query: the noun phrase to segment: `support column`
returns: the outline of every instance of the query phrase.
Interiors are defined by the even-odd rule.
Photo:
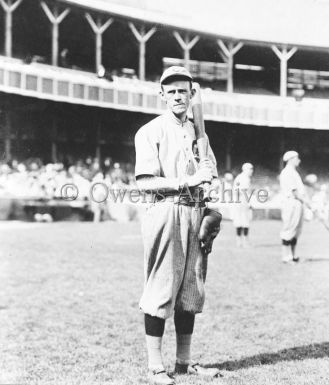
[[[61,14],[59,14],[58,7],[57,5],[54,5],[53,12],[51,12],[51,11],[46,3],[42,1],[41,5],[45,13],[52,25],[52,65],[54,66],[58,66],[58,45],[59,29],[59,25],[69,13],[70,9],[66,8]]]
[[[287,96],[287,70],[288,60],[296,53],[297,49],[296,47],[291,48],[288,52],[288,50],[286,46],[282,47],[282,52],[277,46],[273,45],[272,44],[272,49],[273,51],[280,60],[280,96],[285,97]]]
[[[0,0],[0,3],[5,13],[5,55],[8,57],[12,57],[12,15],[19,5],[21,4],[22,0],[18,0],[12,4],[12,0]]]
[[[57,119],[55,113],[53,116],[51,131],[51,157],[52,163],[57,163],[58,158],[57,153],[57,144],[56,140],[57,134]]]
[[[99,163],[101,163],[101,119],[100,117],[96,117],[97,122],[96,131],[96,143],[95,156],[98,160]]]
[[[230,130],[228,133],[228,135],[226,140],[225,159],[225,166],[226,170],[231,170],[232,166],[231,150],[232,146],[233,138],[233,134]]]
[[[145,26],[143,25],[140,30],[139,32],[136,27],[133,23],[129,22],[129,26],[132,32],[139,43],[139,79],[141,80],[145,80],[145,64],[146,44],[147,42],[156,31],[156,27],[152,27],[147,33],[145,30]]]
[[[285,149],[285,141],[284,128],[282,128],[281,131],[279,139],[280,139],[279,148],[280,148],[279,163],[279,171],[281,171],[282,170],[284,166],[283,157]]]
[[[184,58],[185,68],[189,71],[190,51],[200,39],[201,38],[197,35],[191,40],[188,32],[186,32],[184,38],[176,31],[173,32],[174,36],[183,50],[184,52]]]
[[[110,18],[103,24],[100,16],[97,16],[96,22],[89,13],[86,13],[85,16],[95,35],[95,68],[96,74],[102,65],[102,36],[103,34],[113,22],[113,18]]]
[[[10,111],[6,111],[5,114],[5,135],[4,139],[5,149],[5,162],[9,162],[12,158],[11,147],[11,134],[12,128],[11,119],[11,115]]]
[[[99,142],[97,142],[95,154],[95,156],[98,160],[100,164],[101,161],[101,143]]]
[[[51,151],[52,163],[57,163],[57,144],[55,140],[56,139],[52,139],[51,147]]]
[[[234,92],[233,71],[234,65],[234,56],[243,46],[243,42],[238,42],[235,46],[232,41],[228,43],[227,47],[224,42],[218,38],[217,42],[221,50],[220,53],[223,59],[227,64],[228,68],[227,88],[227,92],[232,93]]]

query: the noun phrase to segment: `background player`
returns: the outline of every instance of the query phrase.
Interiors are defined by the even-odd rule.
[[[280,185],[283,198],[281,215],[282,217],[283,225],[280,234],[282,241],[282,260],[284,263],[291,262],[298,262],[299,259],[296,255],[296,248],[297,240],[301,233],[302,228],[304,211],[303,208],[306,198],[304,185],[300,176],[296,169],[299,165],[301,161],[299,155],[296,151],[288,151],[283,155],[283,160],[286,164],[280,175]]]
[[[232,209],[233,223],[236,229],[236,242],[238,247],[247,247],[249,244],[249,232],[250,224],[252,217],[252,213],[250,201],[248,201],[248,198],[251,187],[251,179],[253,172],[253,165],[250,163],[244,163],[242,167],[242,172],[235,178],[233,186],[233,192],[235,197]]]

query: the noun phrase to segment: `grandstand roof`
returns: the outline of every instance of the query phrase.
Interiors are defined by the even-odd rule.
[[[230,38],[253,43],[270,44],[274,43],[301,46],[311,48],[329,48],[329,0],[197,0],[168,0],[164,1],[158,0],[61,0],[61,1],[118,16],[172,27],[225,38]]]

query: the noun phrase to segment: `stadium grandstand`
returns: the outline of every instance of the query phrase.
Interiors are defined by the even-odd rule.
[[[135,157],[133,142],[136,129],[166,108],[158,97],[158,80],[164,68],[174,64],[186,65],[202,87],[206,128],[217,157],[220,173],[227,169],[237,170],[243,161],[250,161],[259,168],[275,174],[280,170],[282,152],[293,147],[302,154],[304,172],[326,173],[329,147],[329,110],[327,101],[329,94],[329,0],[207,0],[203,1],[95,0],[0,0],[0,56],[0,149],[3,163],[38,158],[45,164],[61,162],[67,167],[82,159],[94,156],[100,163],[106,158],[132,165]]]

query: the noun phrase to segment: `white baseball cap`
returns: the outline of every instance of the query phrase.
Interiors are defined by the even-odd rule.
[[[163,84],[163,82],[171,77],[180,77],[185,78],[191,81],[193,81],[192,75],[191,74],[185,67],[179,66],[171,66],[164,71],[160,79],[160,84]]]
[[[248,170],[253,169],[253,165],[250,163],[244,163],[242,166],[242,171],[244,171]]]
[[[294,151],[287,151],[283,156],[283,161],[285,162],[289,161],[289,160],[299,156],[298,152]]]

